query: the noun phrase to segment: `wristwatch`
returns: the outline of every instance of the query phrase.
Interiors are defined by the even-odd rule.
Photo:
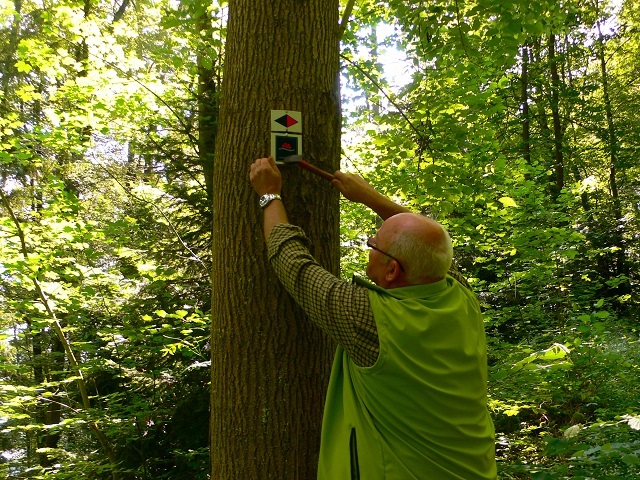
[[[281,200],[282,200],[280,195],[279,194],[267,193],[262,196],[259,201],[259,204],[261,208],[265,208],[271,201],[276,199]]]

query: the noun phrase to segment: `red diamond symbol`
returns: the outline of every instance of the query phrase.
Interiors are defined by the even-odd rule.
[[[294,118],[288,115],[283,115],[283,116],[275,120],[278,123],[288,128],[299,122]]]

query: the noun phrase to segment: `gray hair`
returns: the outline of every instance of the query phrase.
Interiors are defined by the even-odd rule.
[[[416,284],[423,278],[444,278],[451,266],[453,254],[452,240],[444,227],[440,226],[444,235],[435,243],[430,243],[411,232],[399,232],[388,249],[390,255],[400,259],[405,270],[406,278],[409,283]]]

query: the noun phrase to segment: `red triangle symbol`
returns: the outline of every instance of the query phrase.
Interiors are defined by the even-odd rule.
[[[299,122],[294,118],[288,115],[285,115],[275,120],[277,121],[276,122],[288,128]]]

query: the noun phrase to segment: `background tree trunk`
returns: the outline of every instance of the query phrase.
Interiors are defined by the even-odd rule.
[[[563,151],[564,139],[564,133],[560,113],[560,78],[558,72],[558,60],[556,54],[556,34],[550,33],[548,45],[549,49],[548,53],[551,77],[551,107],[553,123],[554,151],[554,162],[555,182],[552,186],[552,198],[556,202],[564,186],[564,155]]]
[[[207,198],[211,203],[213,190],[213,163],[218,122],[219,104],[218,88],[220,83],[218,59],[207,59],[203,56],[208,52],[197,51],[198,85],[198,147],[199,159],[205,179]],[[211,38],[213,34],[211,13],[206,8],[206,2],[202,2],[201,8],[202,13],[197,19],[197,28],[202,38]]]
[[[520,97],[522,113],[522,153],[527,165],[531,165],[531,137],[529,103],[529,76],[528,72],[529,56],[529,46],[525,43],[521,49],[522,60],[521,73],[521,97]]]
[[[13,88],[10,88],[12,82],[15,82],[17,74],[15,64],[15,57],[21,33],[20,22],[20,17],[22,9],[22,0],[14,0],[14,9],[16,13],[12,20],[7,46],[4,50],[4,57],[2,60],[2,77],[1,82],[2,94],[0,97],[0,115],[5,116],[9,110],[10,100]]]
[[[339,61],[338,2],[322,0],[297,1],[240,0],[230,1],[226,55],[213,184],[214,211],[212,291],[211,479],[275,478],[300,479],[315,478],[324,396],[333,349],[319,330],[309,324],[279,284],[268,264],[262,230],[262,215],[247,177],[253,159],[270,154],[270,109],[302,111],[304,153],[311,162],[331,172],[338,167],[340,151],[340,121],[338,79]],[[323,266],[337,274],[339,258],[339,220],[338,195],[326,181],[294,166],[284,171],[284,200],[292,222],[303,227],[311,240],[313,253]]]
[[[607,65],[605,40],[602,33],[600,21],[596,24],[598,33],[596,50],[600,66],[601,79],[604,107],[607,123],[606,136],[606,146],[609,159],[609,187],[613,205],[614,227],[611,232],[611,242],[614,248],[613,276],[629,275],[629,269],[626,261],[627,253],[625,242],[625,224],[619,192],[617,176],[618,164],[618,154],[619,148],[614,117],[614,109],[611,101]],[[618,289],[620,294],[627,293],[628,285],[624,283]]]

